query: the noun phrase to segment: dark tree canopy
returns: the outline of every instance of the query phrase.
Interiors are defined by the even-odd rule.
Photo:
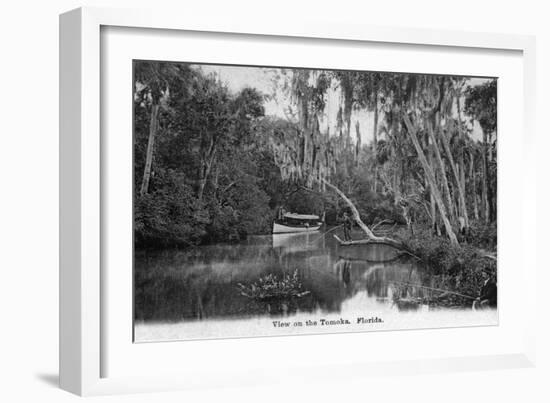
[[[217,74],[209,73],[196,64],[143,61],[134,65],[134,129],[135,239],[140,246],[186,246],[212,242],[234,241],[252,234],[268,234],[279,207],[298,213],[326,215],[328,224],[336,224],[344,210],[351,208],[369,237],[368,225],[384,219],[390,219],[408,226],[413,232],[415,227],[426,228],[456,243],[458,234],[480,222],[486,225],[496,220],[496,142],[481,142],[473,136],[475,120],[489,138],[496,133],[496,80],[488,80],[474,86],[467,78],[432,75],[297,69],[263,69],[272,79],[272,90],[267,95],[251,85],[232,89]],[[268,104],[274,100],[281,102],[285,116],[268,114]]]
[[[495,133],[497,126],[497,84],[496,80],[492,80],[476,87],[469,86],[466,90],[465,99],[465,112],[474,119],[477,120],[485,133],[490,134]]]

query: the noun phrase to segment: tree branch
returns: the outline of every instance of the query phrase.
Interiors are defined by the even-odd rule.
[[[338,194],[348,205],[352,213],[354,220],[367,236],[368,240],[363,240],[363,243],[385,243],[400,249],[407,250],[405,246],[402,242],[386,237],[380,237],[376,236],[368,226],[361,220],[360,215],[357,209],[351,200],[339,189],[324,179],[320,179],[323,183]]]

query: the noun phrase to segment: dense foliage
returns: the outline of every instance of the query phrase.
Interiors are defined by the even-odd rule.
[[[496,245],[496,232],[489,229],[482,231],[478,229],[474,239],[464,242],[459,245],[453,245],[446,239],[438,237],[427,231],[419,232],[412,237],[408,231],[401,231],[397,236],[402,240],[409,250],[419,258],[422,264],[431,277],[434,287],[472,297],[477,297],[484,282],[489,276],[496,275],[496,261],[492,258],[488,257],[485,251],[479,249],[478,245]],[[437,300],[437,304],[465,305],[471,306],[473,298],[464,298],[455,294],[445,295],[445,301]],[[433,304],[435,301],[426,301]]]
[[[216,74],[206,72],[198,66],[181,63],[147,62],[136,61],[134,67],[134,233],[137,247],[186,247],[198,244],[235,241],[252,234],[268,234],[279,207],[298,213],[325,215],[327,224],[336,225],[350,204],[324,185],[328,182],[342,191],[356,207],[360,218],[369,225],[386,220],[406,225],[408,235],[418,242],[426,242],[426,259],[431,260],[430,244],[443,249],[449,245],[468,244],[488,250],[496,249],[496,80],[487,80],[481,85],[471,85],[466,78],[407,74],[277,69],[273,77],[273,92],[286,97],[285,118],[266,114],[266,104],[275,95],[261,93],[251,86],[232,91]],[[330,127],[329,104],[337,101],[336,127]],[[364,145],[361,139],[364,132],[373,133],[372,141]],[[476,125],[481,128],[481,136],[473,136]]]
[[[299,134],[299,125],[282,119],[264,116],[264,96],[254,89],[246,88],[234,94],[212,74],[207,74],[183,64],[137,62],[134,98],[134,194],[135,200],[134,223],[135,239],[137,247],[184,247],[198,244],[239,240],[250,234],[268,234],[277,209],[283,206],[289,211],[300,213],[327,213],[327,223],[335,224],[344,205],[333,195],[312,191],[301,177],[283,178],[273,147],[272,139],[278,135]],[[386,198],[378,196],[371,191],[370,175],[365,173],[369,168],[366,164],[357,170],[356,183],[359,210],[370,220],[392,214],[391,202]],[[152,116],[155,104],[158,108],[157,116]],[[351,160],[351,150],[348,157],[343,160]],[[150,168],[146,162],[150,157]]]
[[[269,206],[270,199],[266,191],[269,184],[256,175],[260,167],[270,166],[270,155],[262,151],[266,147],[258,138],[256,124],[264,114],[262,95],[252,88],[246,88],[234,95],[214,75],[206,75],[185,65],[173,65],[169,75],[164,73],[161,62],[152,68],[147,62],[149,75],[136,74],[134,103],[135,123],[134,173],[135,183],[135,237],[137,246],[186,246],[206,242],[237,240],[249,233],[268,233],[273,211]],[[154,104],[153,90],[162,94],[159,98],[160,111],[156,122],[152,122],[151,110]],[[151,170],[147,172],[148,147],[151,140],[151,127],[155,127],[151,153]],[[163,77],[161,89],[147,81],[150,76]],[[143,185],[145,175],[150,175],[146,189]]]

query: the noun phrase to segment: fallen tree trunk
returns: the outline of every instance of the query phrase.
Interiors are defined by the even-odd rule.
[[[338,241],[340,245],[344,246],[363,245],[386,245],[391,246],[399,250],[402,254],[406,254],[419,260],[423,260],[413,253],[402,243],[398,241],[389,238],[379,239],[364,239],[348,241],[343,240],[336,235],[332,236]]]
[[[378,239],[370,229],[361,219],[359,213],[357,209],[351,200],[339,189],[324,179],[321,179],[323,183],[338,194],[346,203],[349,207],[352,213],[353,218],[358,225],[367,235],[369,239]]]
[[[363,263],[367,262],[370,263],[389,263],[397,261],[401,259],[403,255],[407,255],[407,252],[399,252],[401,253],[397,254],[395,258],[390,259],[372,260],[368,259],[352,258],[345,256],[339,256],[339,258],[348,262],[352,262]],[[377,268],[381,268],[380,266]]]
[[[357,209],[351,200],[339,189],[324,179],[321,179],[323,183],[338,194],[346,203],[349,207],[352,213],[353,218],[357,224],[363,231],[367,235],[368,239],[381,242],[382,241],[386,242],[391,243],[395,246],[398,245],[404,246],[402,243],[391,238],[385,237],[380,237],[376,236],[370,228],[361,220],[360,215]]]
[[[400,242],[389,238],[377,239],[363,239],[347,241],[343,240],[336,235],[332,235],[340,244],[344,246],[361,245],[372,245],[377,244],[388,245],[399,249],[403,249],[406,247]]]

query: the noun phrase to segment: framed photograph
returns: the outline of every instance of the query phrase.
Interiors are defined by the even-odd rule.
[[[65,390],[87,395],[269,382],[274,373],[290,382],[295,378],[332,379],[337,376],[529,366],[534,364],[535,258],[528,236],[536,220],[533,200],[521,188],[532,186],[534,113],[534,38],[525,36],[372,27],[314,21],[257,22],[237,18],[229,21],[163,12],[85,8],[63,14],[60,19],[60,384]]]

